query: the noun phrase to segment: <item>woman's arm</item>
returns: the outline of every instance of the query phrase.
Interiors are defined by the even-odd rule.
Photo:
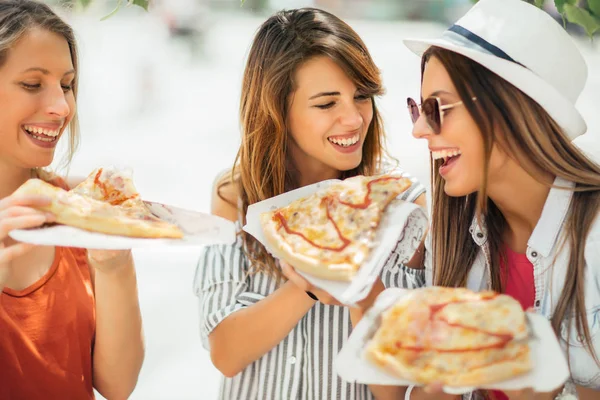
[[[94,387],[107,399],[127,399],[136,386],[144,357],[144,346],[141,315],[139,306],[136,276],[133,259],[130,251],[110,251],[88,250],[88,257],[94,286],[96,309],[96,329],[93,356],[93,373]]]
[[[315,302],[303,291],[299,289],[291,282],[287,282],[271,294],[253,305],[234,312],[218,324],[208,337],[210,345],[211,361],[226,377],[233,377],[244,369],[250,364],[260,358],[281,342],[298,323],[301,318],[308,312]]]
[[[282,341],[298,323],[303,316],[308,312],[315,302],[304,292],[288,281],[278,289],[263,299],[252,305],[235,311],[220,322],[208,336],[212,363],[226,376],[231,377],[239,373],[250,364],[260,358]],[[223,185],[218,189],[218,178],[213,190],[211,205],[211,213],[233,221],[238,219],[237,203],[238,193],[236,185],[231,183]]]

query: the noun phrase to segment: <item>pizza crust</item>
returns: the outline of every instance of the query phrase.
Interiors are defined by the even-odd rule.
[[[480,387],[484,385],[501,382],[529,372],[533,367],[530,355],[530,351],[528,347],[524,347],[515,358],[499,361],[493,364],[473,369],[469,371],[462,371],[450,374],[441,372],[437,370],[420,370],[406,366],[400,362],[394,357],[382,351],[375,345],[371,344],[366,351],[366,357],[371,361],[392,375],[397,376],[424,385],[438,382],[450,387]]]

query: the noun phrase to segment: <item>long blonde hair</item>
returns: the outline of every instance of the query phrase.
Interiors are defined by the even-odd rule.
[[[75,75],[72,87],[74,98],[77,99],[79,66],[76,39],[72,28],[65,22],[46,4],[32,0],[0,0],[0,68],[6,61],[11,48],[32,29],[39,28],[59,35],[65,38],[68,44]],[[67,156],[64,161],[65,166],[69,165],[78,146],[79,140],[79,126],[76,114],[69,123],[69,143]]]
[[[468,273],[475,260],[479,249],[472,239],[469,229],[474,217],[478,217],[488,230],[487,242],[490,250],[490,269],[492,290],[500,292],[504,289],[500,273],[500,262],[504,258],[502,243],[503,233],[507,225],[504,217],[495,204],[487,197],[487,178],[492,147],[496,144],[512,155],[531,176],[538,177],[538,171],[546,171],[554,176],[575,182],[574,193],[567,216],[562,244],[570,246],[570,254],[564,287],[552,319],[553,328],[558,335],[562,321],[566,319],[569,325],[574,322],[579,335],[586,338],[586,346],[598,363],[591,342],[584,301],[584,272],[586,267],[584,253],[587,237],[600,209],[600,167],[589,159],[571,142],[563,131],[542,107],[514,86],[482,66],[459,54],[433,46],[422,56],[422,73],[429,59],[433,56],[443,64],[467,110],[476,123],[483,138],[485,159],[483,184],[478,192],[461,197],[450,197],[444,193],[444,181],[437,172],[441,162],[432,160],[432,245],[435,285],[458,287],[466,285]],[[477,102],[471,100],[476,95]]]
[[[283,193],[297,187],[296,177],[288,168],[290,163],[287,145],[289,139],[287,121],[288,99],[295,89],[294,73],[302,64],[316,56],[327,56],[338,64],[350,78],[360,92],[372,98],[383,93],[380,74],[365,45],[351,27],[330,13],[312,7],[278,12],[261,25],[255,37],[249,53],[243,79],[240,112],[242,142],[231,173],[222,179],[218,188],[234,183],[239,190],[239,212],[243,223],[249,205]],[[384,133],[380,116],[373,98],[373,119],[368,129],[364,145],[362,162],[353,170],[343,172],[342,178],[361,174],[366,175],[375,174],[383,157]],[[265,249],[249,235],[242,233],[245,251],[255,271],[264,271],[279,276],[279,270]]]

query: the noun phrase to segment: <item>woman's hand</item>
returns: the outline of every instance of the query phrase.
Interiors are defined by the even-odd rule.
[[[302,290],[306,292],[309,292],[318,298],[318,302],[319,301],[324,304],[341,306],[342,304],[327,292],[322,290],[315,287],[309,282],[295,271],[296,270],[284,261],[280,259],[280,263],[282,270],[282,272],[286,278],[297,286]]]
[[[45,223],[54,222],[55,218],[53,214],[40,211],[33,207],[47,206],[51,203],[51,199],[40,196],[16,196],[12,195],[0,200],[0,292],[10,273],[10,268],[12,261],[23,255],[35,246],[31,244],[21,243],[15,243],[8,235],[9,232],[16,229],[25,229],[39,227]]]
[[[433,383],[423,387],[414,387],[412,391],[410,396],[410,400],[459,400],[462,396],[458,395],[454,395],[443,392],[443,383]]]
[[[435,383],[422,388],[415,388],[413,391],[414,396],[411,396],[411,400],[448,399],[448,400],[458,398],[458,396],[443,393],[442,389],[443,385],[439,383]],[[502,391],[510,400],[553,400],[560,391],[560,390],[553,393],[539,393],[530,388],[511,391]]]
[[[530,388],[520,390],[512,391],[504,391],[509,400],[553,400],[558,394],[562,389],[558,390],[553,393],[544,393],[536,392]]]
[[[314,286],[303,277],[296,272],[294,268],[284,261],[280,259],[280,264],[284,275],[288,280],[292,282],[301,289],[314,295],[323,304],[343,306],[340,302],[327,292]],[[363,312],[372,306],[376,298],[385,288],[381,280],[377,280],[370,292],[364,299],[358,302],[353,308],[357,309]]]

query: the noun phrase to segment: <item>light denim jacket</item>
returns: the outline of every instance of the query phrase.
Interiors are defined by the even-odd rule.
[[[535,293],[534,307],[536,312],[550,319],[554,312],[565,282],[570,246],[560,246],[569,206],[573,195],[572,191],[552,188],[543,209],[542,214],[528,242],[527,257],[534,267]],[[596,218],[588,237],[585,248],[585,258],[586,264],[584,284],[585,290],[585,305],[590,333],[596,354],[600,359],[600,219]],[[571,331],[570,339],[567,344],[567,334],[569,327],[563,321],[560,341],[564,352],[569,347],[571,378],[575,384],[594,389],[600,389],[600,368],[582,343],[582,338],[578,337],[574,324],[570,327]],[[481,250],[477,256],[468,276],[467,288],[477,291],[490,289],[489,260],[486,228],[479,225],[475,217],[470,228],[473,240],[479,245]],[[433,274],[431,260],[431,253],[427,250],[425,264],[425,279],[427,287],[431,285]],[[554,181],[555,186],[573,188],[575,183],[558,178]],[[425,244],[430,248],[430,240]]]

